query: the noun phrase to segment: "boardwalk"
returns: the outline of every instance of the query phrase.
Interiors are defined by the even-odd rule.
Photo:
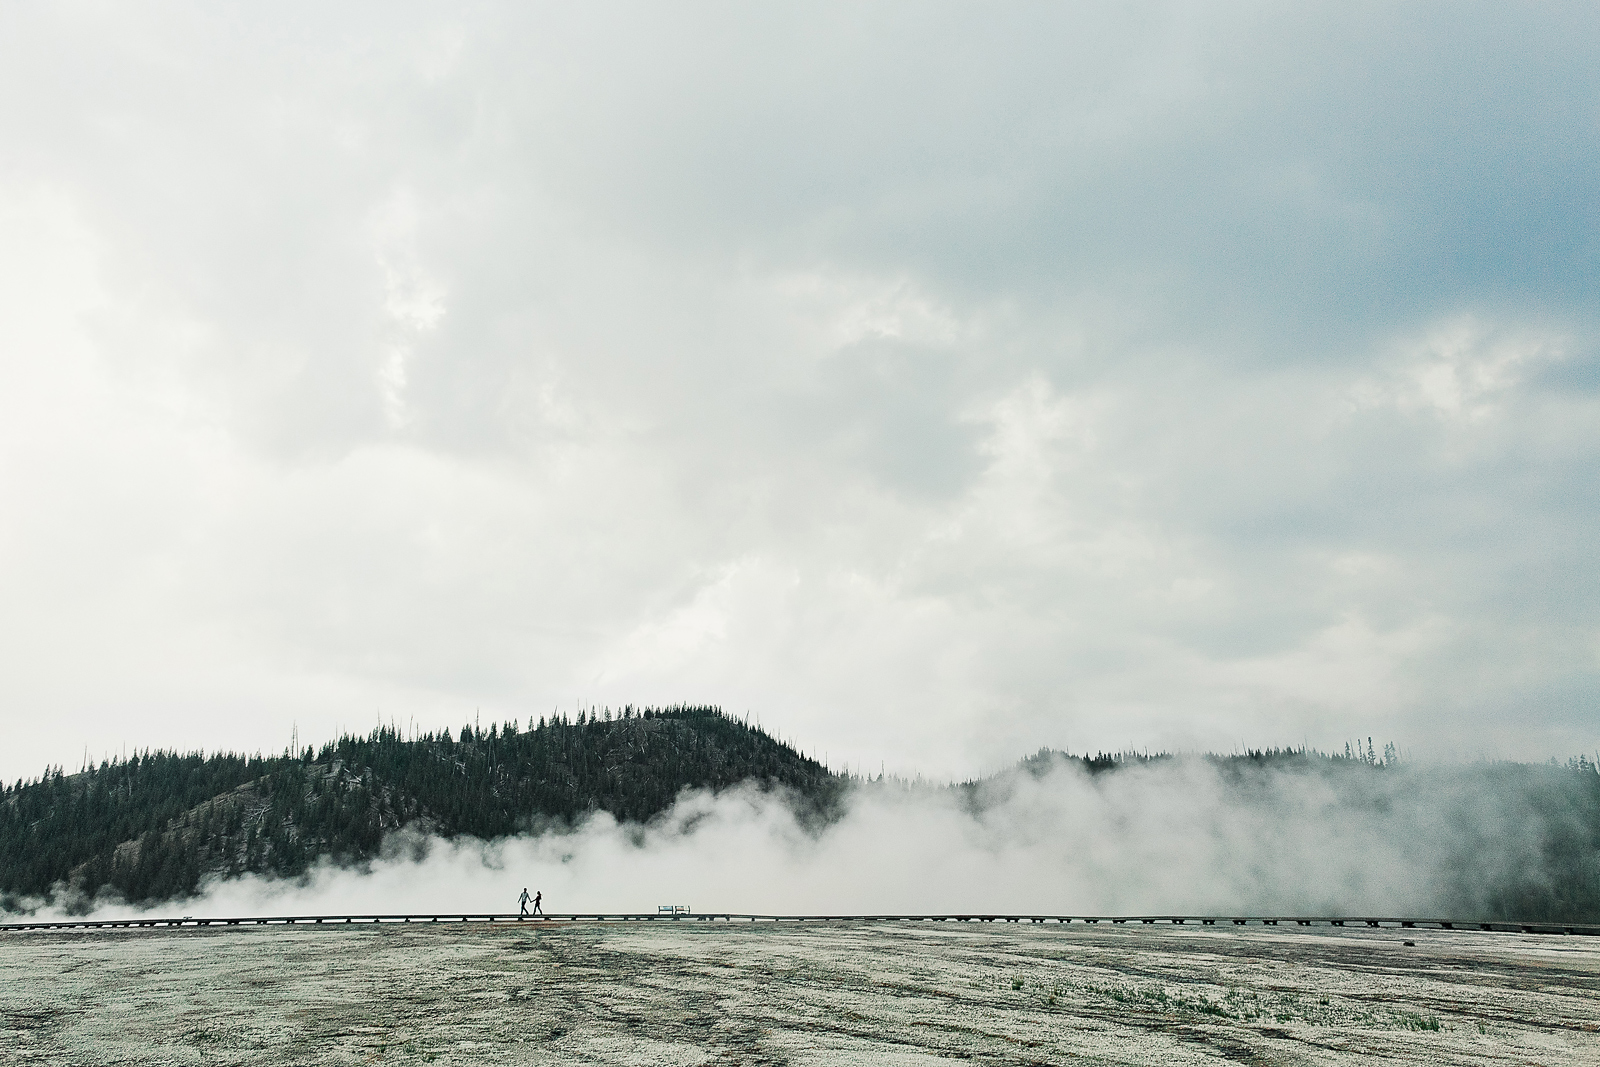
[[[533,923],[706,922],[820,923],[860,923],[919,922],[1216,926],[1313,926],[1501,932],[1600,936],[1600,925],[1553,922],[1350,916],[1083,916],[998,914],[954,914],[932,915],[884,914],[791,915],[669,912],[664,909],[655,913],[575,913],[532,916],[513,913],[389,914],[216,917],[159,917],[56,919],[0,924],[0,932],[89,930],[142,928],[163,929],[250,925],[275,926],[342,924]]]

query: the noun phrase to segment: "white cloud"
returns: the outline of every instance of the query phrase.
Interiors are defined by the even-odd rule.
[[[0,576],[0,628],[15,652],[0,691],[15,727],[0,766],[8,778],[119,743],[279,748],[295,720],[307,737],[392,714],[455,725],[473,710],[520,717],[577,702],[721,701],[850,762],[962,775],[1037,747],[1322,742],[1373,731],[1417,747],[1464,735],[1490,753],[1534,755],[1591,747],[1596,721],[1594,482],[1598,450],[1591,270],[1595,153],[1563,108],[1595,67],[1581,9],[1369,18],[1329,6],[1284,14],[1157,5],[1020,14],[840,7],[807,15],[614,9],[274,11],[239,24],[192,13],[13,8],[0,15]]]
[[[884,783],[856,788],[843,817],[822,828],[801,826],[780,796],[743,788],[721,794],[687,791],[670,810],[644,827],[619,827],[603,812],[566,831],[480,842],[399,834],[369,872],[320,866],[302,883],[248,877],[214,882],[182,911],[197,916],[512,912],[522,886],[542,893],[546,913],[651,912],[660,904],[686,904],[697,911],[769,914],[1363,914],[1473,917],[1487,914],[1495,891],[1540,886],[1546,874],[1540,843],[1549,827],[1560,827],[1575,796],[1546,782],[1496,779],[1491,768],[1218,768],[1197,760],[1135,767],[1095,778],[1062,763],[991,784],[975,812],[959,794]],[[97,917],[125,916],[132,910],[104,902]]]
[[[1560,334],[1529,332],[1512,333],[1492,331],[1473,317],[1445,322],[1433,327],[1419,340],[1406,343],[1386,378],[1362,380],[1353,391],[1359,406],[1389,405],[1405,413],[1426,412],[1444,420],[1469,424],[1485,422],[1500,413],[1499,403],[1531,373],[1566,358],[1570,339]]]

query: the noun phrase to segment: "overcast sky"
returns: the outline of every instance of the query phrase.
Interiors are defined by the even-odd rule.
[[[1565,757],[1600,745],[1600,9],[1593,4],[876,4],[834,4],[5,4],[0,26],[0,774],[9,779],[139,746],[276,749],[390,721],[433,729],[608,703],[718,702],[849,766],[965,776],[1033,750],[1395,742],[1419,756]]]

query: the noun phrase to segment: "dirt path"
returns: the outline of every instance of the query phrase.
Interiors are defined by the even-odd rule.
[[[1228,1061],[1248,1063],[1600,1064],[1600,945],[1587,938],[1423,931],[1184,930],[994,927],[923,924],[839,925],[703,924],[551,925],[276,928],[12,935],[0,938],[0,1062],[26,1064],[797,1064],[1065,1063],[1176,1064]]]

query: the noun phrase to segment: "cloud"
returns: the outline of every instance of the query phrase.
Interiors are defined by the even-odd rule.
[[[235,22],[173,7],[14,9],[0,16],[0,442],[0,635],[14,652],[0,694],[15,721],[0,768],[10,778],[128,745],[267,748],[392,716],[453,725],[474,709],[503,718],[587,702],[720,701],[852,761],[961,776],[1034,748],[1329,743],[1356,731],[1443,753],[1537,756],[1592,747],[1600,674],[1594,529],[1597,447],[1593,9],[1416,6],[1402,11],[1151,3],[1015,13],[855,4],[789,14],[708,6],[282,8]]]
[[[543,893],[547,912],[653,912],[659,904],[683,904],[702,912],[817,914],[910,913],[1372,915],[1457,918],[1520,917],[1563,900],[1574,907],[1593,857],[1560,844],[1582,823],[1591,792],[1574,771],[1520,767],[1223,766],[1192,758],[1088,776],[1076,762],[1048,761],[986,781],[971,799],[953,790],[875,781],[854,787],[842,818],[822,828],[800,823],[781,796],[744,787],[717,795],[691,791],[648,826],[618,825],[602,812],[562,831],[485,842],[463,837],[448,842],[405,831],[389,838],[385,857],[363,870],[320,865],[302,882],[255,878],[211,881],[179,913],[210,916],[510,912],[523,885]],[[97,916],[135,914],[104,901]],[[170,903],[148,913],[174,914]]]
[[[1472,319],[1438,324],[1426,337],[1405,346],[1387,380],[1361,382],[1354,392],[1355,403],[1363,407],[1391,406],[1403,413],[1427,412],[1444,421],[1471,424],[1484,422],[1501,413],[1497,403],[1504,396],[1515,397],[1517,388],[1544,366],[1564,362],[1567,340],[1560,336],[1486,336],[1486,331]]]

